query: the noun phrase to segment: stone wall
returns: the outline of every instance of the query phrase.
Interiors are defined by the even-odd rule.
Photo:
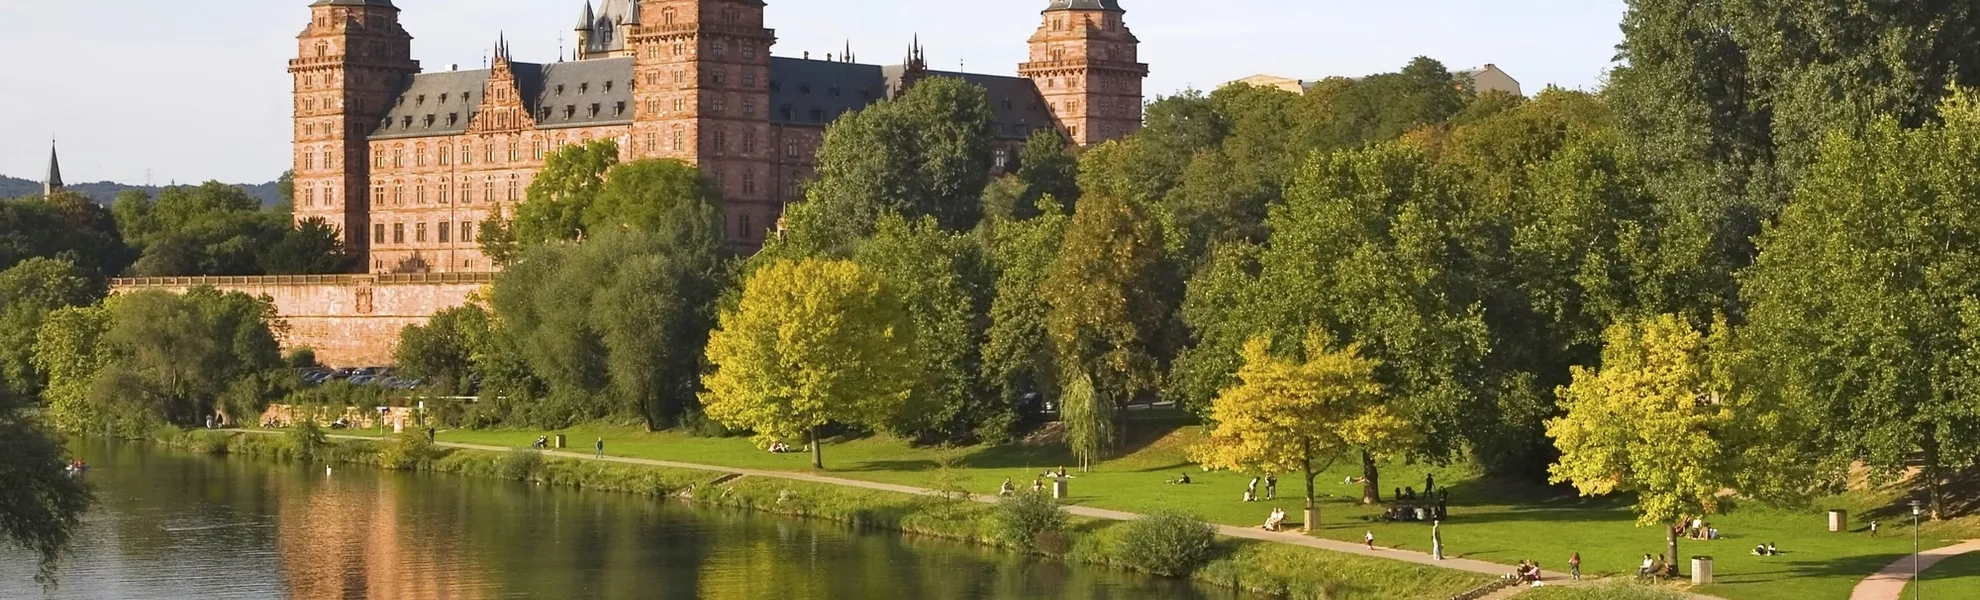
[[[322,363],[333,368],[393,365],[392,350],[403,327],[425,324],[436,312],[462,305],[493,281],[493,273],[451,273],[443,274],[152,278],[113,280],[113,294],[153,289],[181,293],[193,287],[204,286],[226,291],[236,291],[270,299],[288,329],[278,333],[285,348],[310,347]]]

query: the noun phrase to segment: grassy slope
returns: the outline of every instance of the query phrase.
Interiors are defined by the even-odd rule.
[[[1860,532],[1828,534],[1824,515],[1814,509],[1795,512],[1752,506],[1710,519],[1726,536],[1722,541],[1680,543],[1682,556],[1715,556],[1718,583],[1699,591],[1738,600],[1801,600],[1844,597],[1856,581],[1911,551],[1910,530],[1882,506],[1889,498],[1862,493],[1824,500],[1819,508],[1848,508],[1857,528],[1867,527],[1866,514],[1882,514],[1886,536],[1873,539]],[[1550,570],[1564,571],[1569,554],[1580,552],[1589,576],[1632,572],[1643,554],[1664,552],[1660,530],[1637,527],[1625,504],[1615,500],[1582,500],[1548,489],[1514,489],[1485,482],[1461,468],[1435,468],[1435,476],[1452,490],[1452,517],[1443,532],[1448,554],[1509,564],[1534,559]],[[1186,449],[1202,437],[1199,429],[1180,422],[1135,422],[1129,454],[1076,477],[1070,487],[1075,504],[1141,512],[1162,508],[1181,508],[1222,524],[1255,525],[1276,505],[1297,516],[1302,485],[1297,476],[1281,476],[1278,501],[1247,504],[1240,499],[1249,475],[1201,472],[1186,460]],[[1006,477],[1026,486],[1042,472],[1070,462],[1062,448],[980,447],[947,450],[916,448],[875,436],[826,444],[827,474],[856,479],[930,487],[959,486],[977,493],[993,493]],[[696,438],[675,432],[643,433],[634,428],[593,425],[566,430],[572,446],[588,450],[595,438],[605,437],[608,454],[746,468],[807,471],[808,454],[773,455],[753,447],[748,440]],[[1322,496],[1320,537],[1359,542],[1366,531],[1374,531],[1379,546],[1428,551],[1427,524],[1370,522],[1381,510],[1358,505],[1360,486],[1341,483],[1359,468],[1343,461],[1316,478],[1316,493]],[[442,434],[443,441],[512,446],[528,446],[542,431],[459,431]],[[1423,485],[1425,466],[1394,465],[1382,471],[1383,489]],[[1946,545],[1947,540],[1975,536],[1980,525],[1969,521],[1926,528],[1928,546]],[[1755,543],[1776,543],[1785,555],[1761,558],[1748,553]],[[1187,470],[1196,484],[1178,487],[1164,483]],[[954,469],[938,469],[942,459],[951,459]]]
[[[1980,600],[1980,552],[1976,552],[1948,558],[1922,574],[1925,588],[1923,596],[1938,600]],[[1903,594],[1903,598],[1911,598],[1919,591],[1908,586]]]

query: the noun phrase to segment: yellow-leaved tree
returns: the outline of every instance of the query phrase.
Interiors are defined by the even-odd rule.
[[[1574,367],[1570,384],[1556,392],[1565,415],[1547,422],[1547,432],[1562,455],[1549,469],[1552,483],[1571,483],[1584,497],[1624,492],[1635,493],[1639,526],[1662,526],[1672,567],[1678,563],[1676,523],[1682,518],[1717,512],[1720,491],[1738,486],[1755,465],[1742,459],[1736,448],[1750,445],[1734,416],[1737,399],[1730,391],[1725,369],[1713,362],[1707,337],[1675,315],[1664,315],[1640,321],[1620,323],[1609,329],[1599,369]]]
[[[741,301],[733,310],[723,312],[706,350],[715,371],[703,379],[707,391],[700,396],[707,416],[727,426],[753,430],[761,441],[805,438],[811,441],[813,468],[823,468],[818,428],[830,422],[876,426],[894,415],[921,374],[909,351],[914,334],[913,325],[897,294],[881,278],[850,261],[807,259],[799,261],[782,260],[759,269],[747,279]]]
[[[1306,338],[1304,363],[1273,355],[1269,338],[1255,338],[1245,345],[1239,385],[1224,390],[1212,403],[1210,417],[1214,424],[1207,441],[1194,449],[1191,457],[1208,470],[1228,470],[1251,473],[1302,473],[1305,484],[1305,502],[1302,525],[1310,529],[1317,521],[1314,478],[1344,456],[1364,451],[1385,457],[1410,446],[1420,434],[1408,420],[1383,403],[1383,388],[1374,375],[1380,361],[1361,357],[1356,344],[1336,350],[1323,332],[1313,331]]]

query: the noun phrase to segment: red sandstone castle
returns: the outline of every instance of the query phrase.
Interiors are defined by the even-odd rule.
[[[1124,22],[1119,0],[1050,0],[1017,77],[931,71],[917,43],[900,66],[866,65],[846,56],[823,59],[772,57],[775,31],[765,28],[763,0],[605,0],[582,7],[575,60],[538,64],[513,61],[505,44],[498,43],[486,70],[423,72],[392,0],[316,0],[288,71],[295,77],[295,218],[322,217],[337,227],[371,273],[454,273],[492,270],[475,237],[481,221],[518,202],[547,154],[568,144],[616,139],[623,160],[673,157],[696,165],[724,191],[728,236],[740,247],[756,247],[788,202],[799,200],[827,124],[841,114],[896,96],[923,77],[957,77],[986,88],[996,117],[999,169],[1033,131],[1052,127],[1082,146],[1122,137],[1140,128],[1146,65],[1138,62],[1138,42]]]

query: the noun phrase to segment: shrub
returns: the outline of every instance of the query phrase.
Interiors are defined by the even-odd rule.
[[[291,430],[288,435],[297,458],[304,460],[312,460],[327,446],[327,439],[321,428],[311,419],[300,419]]]
[[[390,470],[420,470],[434,457],[435,449],[424,433],[408,432],[393,435],[387,438],[378,453],[378,465],[382,468]]]
[[[1041,493],[1021,493],[1001,499],[993,514],[992,526],[995,539],[1018,549],[1049,550],[1041,547],[1040,542],[1049,537],[1061,538],[1068,522],[1067,513],[1053,499]]]
[[[1186,576],[1210,560],[1215,545],[1215,527],[1193,515],[1174,511],[1158,511],[1122,525],[1118,536],[1113,543],[1113,552],[1117,560],[1130,567],[1162,576],[1179,577]]]
[[[497,475],[501,478],[519,481],[524,481],[528,480],[537,473],[544,463],[543,453],[533,449],[516,448],[509,451],[502,456],[496,467]]]
[[[190,431],[183,435],[183,447],[192,452],[203,454],[224,454],[228,451],[231,434],[202,430],[200,431]]]

